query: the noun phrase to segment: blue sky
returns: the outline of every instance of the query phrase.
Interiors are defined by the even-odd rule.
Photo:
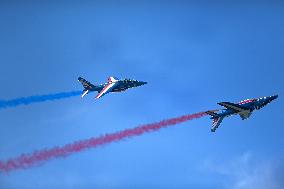
[[[123,93],[108,95],[97,101],[92,94],[83,99],[76,97],[68,99],[0,110],[0,159],[4,160],[22,153],[71,142],[167,118],[200,111],[217,108],[216,102],[223,101],[235,102],[244,99],[279,94],[279,98],[268,106],[252,115],[250,119],[242,122],[239,117],[226,118],[215,134],[210,133],[211,122],[209,118],[203,118],[185,123],[174,127],[79,153],[63,159],[52,160],[42,165],[25,170],[19,170],[6,175],[0,174],[0,188],[10,189],[23,188],[31,189],[36,188],[104,188],[108,189],[117,188],[232,188],[236,189],[265,188],[279,189],[284,187],[284,174],[283,103],[282,96],[283,92],[284,4],[278,3],[213,3],[158,2],[123,3],[86,1],[80,3],[75,1],[46,1],[41,3],[32,1],[26,3],[15,1],[13,3],[1,2],[0,7],[0,78],[1,88],[0,99],[9,99],[26,96],[76,90],[81,89],[76,77],[81,76],[96,84],[104,82],[108,76],[137,79],[147,81],[147,85]]]

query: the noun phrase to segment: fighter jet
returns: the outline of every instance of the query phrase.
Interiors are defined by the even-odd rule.
[[[211,130],[213,133],[217,129],[224,118],[233,115],[239,115],[243,121],[244,120],[248,118],[249,118],[252,113],[255,109],[258,110],[262,108],[272,101],[276,99],[279,95],[274,95],[272,96],[254,99],[250,99],[244,100],[236,104],[235,103],[227,102],[220,102],[216,104],[218,104],[226,108],[227,109],[222,109],[220,113],[214,113],[218,111],[218,110],[209,111],[205,112],[209,115],[211,115],[211,119],[213,120]]]
[[[84,89],[82,93],[81,97],[83,97],[90,92],[97,91],[98,93],[95,98],[97,99],[101,97],[110,92],[119,92],[124,91],[129,88],[140,86],[146,84],[147,84],[147,82],[139,81],[135,80],[127,79],[120,80],[114,77],[109,77],[107,83],[102,84],[98,85],[94,85],[89,82],[81,77],[80,78],[79,76],[78,81],[83,85]]]

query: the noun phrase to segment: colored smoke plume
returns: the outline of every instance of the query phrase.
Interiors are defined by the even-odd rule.
[[[194,119],[199,118],[207,114],[203,112],[192,114],[169,119],[163,120],[159,122],[142,125],[137,127],[116,132],[110,134],[106,134],[101,136],[79,141],[74,142],[69,144],[67,144],[61,147],[55,147],[48,149],[39,150],[29,154],[24,154],[18,157],[9,159],[6,161],[0,161],[0,171],[5,172],[12,171],[18,169],[25,169],[37,164],[42,163],[51,159],[62,157],[65,157],[72,154],[88,149],[93,148],[110,143],[119,141],[123,139],[141,135],[149,132],[158,131],[159,129],[171,126]]]
[[[28,105],[33,103],[37,103],[47,101],[59,100],[60,99],[67,98],[80,95],[81,93],[81,91],[72,91],[70,92],[64,92],[52,94],[42,95],[38,95],[26,97],[23,97],[10,100],[0,100],[0,109],[4,108],[15,107],[21,105]]]

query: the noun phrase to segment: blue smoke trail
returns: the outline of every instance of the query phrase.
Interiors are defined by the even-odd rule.
[[[21,105],[28,105],[33,103],[37,103],[47,101],[57,100],[71,97],[80,95],[81,93],[81,91],[73,91],[69,92],[64,92],[52,94],[42,95],[38,95],[26,97],[24,97],[8,100],[0,100],[0,109],[12,107],[15,107]]]

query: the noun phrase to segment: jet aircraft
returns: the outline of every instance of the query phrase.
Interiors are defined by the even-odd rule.
[[[147,82],[139,81],[135,80],[127,79],[120,80],[114,77],[109,77],[107,83],[102,84],[98,85],[94,85],[89,82],[81,77],[80,78],[79,76],[78,81],[83,85],[84,89],[82,93],[81,97],[83,97],[90,92],[92,92],[97,91],[98,93],[95,98],[97,99],[101,97],[110,92],[119,92],[124,91],[129,88],[140,86],[146,84],[147,84]]]
[[[243,120],[249,118],[251,114],[255,109],[258,110],[265,106],[269,103],[274,100],[278,97],[278,95],[274,95],[272,96],[254,99],[250,99],[244,100],[236,104],[235,103],[227,102],[220,102],[216,104],[218,104],[226,108],[227,109],[222,109],[220,113],[214,113],[219,110],[206,111],[208,112],[205,112],[209,115],[211,115],[211,119],[213,120],[211,130],[213,133],[217,129],[224,118],[233,115],[239,115],[242,119]]]

